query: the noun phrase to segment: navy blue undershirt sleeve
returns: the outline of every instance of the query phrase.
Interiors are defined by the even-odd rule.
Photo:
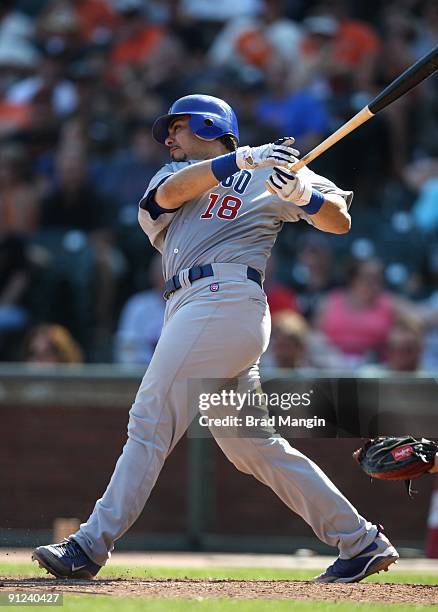
[[[148,211],[153,221],[157,220],[160,215],[164,213],[173,213],[180,209],[178,208],[172,209],[167,209],[160,206],[155,200],[155,195],[157,190],[159,186],[165,182],[170,175],[161,180],[159,184],[147,194],[147,196],[141,200],[139,206],[143,209]]]

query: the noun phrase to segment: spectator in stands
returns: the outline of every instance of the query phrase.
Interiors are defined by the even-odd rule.
[[[423,302],[418,312],[420,319],[424,324],[425,329],[424,338],[424,348],[423,348],[421,364],[423,369],[430,372],[438,372],[438,291],[436,291],[428,300]]]
[[[332,16],[323,14],[321,15],[308,16],[303,22],[303,34],[298,51],[299,62],[297,62],[297,78],[301,87],[306,88],[315,93],[324,99],[329,99],[332,93],[331,80],[331,65],[335,52],[336,35],[338,31],[339,27],[338,21]]]
[[[382,41],[376,60],[374,71],[374,78],[376,89],[380,90],[388,85],[416,60],[412,48],[412,43],[416,34],[414,21],[411,15],[396,5],[388,5],[383,12],[380,19],[381,23]],[[409,117],[415,110],[417,103],[416,99],[421,96],[422,90],[414,91],[409,95],[403,96],[394,104],[389,106],[385,116],[390,132],[390,147],[391,173],[399,178],[403,178],[403,168],[407,162],[411,153],[411,134],[407,126],[409,122]]]
[[[150,138],[150,126],[138,120],[130,126],[127,146],[117,148],[115,154],[111,156],[101,164],[102,168],[99,179],[99,185],[103,193],[116,202],[117,206],[115,213],[115,236],[118,246],[127,262],[127,276],[124,280],[133,286],[128,288],[129,295],[139,287],[136,278],[138,274],[145,275],[144,264],[148,246],[144,240],[144,235],[138,223],[138,201],[146,186],[161,166],[162,151],[158,151],[158,145]]]
[[[14,51],[12,58],[10,53],[0,48],[0,138],[4,138],[28,127],[30,123],[30,109],[28,104],[11,102],[3,97],[4,92],[8,89],[13,82],[27,74],[29,69],[35,67],[36,63],[31,56],[29,59],[18,56]]]
[[[277,262],[275,254],[273,253],[268,261],[265,274],[264,290],[266,294],[271,314],[272,315],[285,310],[294,312],[298,312],[298,308],[295,294],[289,287],[279,281],[277,277]]]
[[[0,360],[11,360],[15,357],[14,352],[14,342],[25,329],[28,324],[30,317],[28,306],[28,301],[31,284],[31,276],[32,272],[31,265],[27,255],[25,241],[18,235],[8,234],[0,238]]]
[[[130,126],[129,142],[126,148],[118,148],[114,156],[107,161],[103,173],[100,178],[101,189],[116,200],[122,214],[128,214],[128,211],[123,212],[126,206],[131,209],[134,205],[135,219],[137,219],[139,194],[143,193],[147,184],[161,166],[162,154],[155,142],[150,137],[150,125],[138,122]]]
[[[34,32],[34,25],[30,18],[21,11],[16,9],[16,2],[13,0],[2,0],[0,8],[0,48],[9,46],[16,49],[22,46],[27,50],[28,44],[32,37]]]
[[[83,51],[85,42],[82,36],[80,19],[72,0],[50,0],[39,14],[35,26],[35,39],[38,45],[46,49],[48,53],[54,56],[56,55],[70,61],[79,56]]]
[[[188,67],[187,75],[190,81],[190,73],[207,74],[210,69],[207,57],[209,50],[223,31],[227,29],[227,24],[235,24],[238,30],[240,22],[257,17],[265,0],[226,0],[219,2],[210,2],[203,0],[174,0],[169,3],[168,27],[182,46],[185,53],[184,70]],[[193,87],[189,85],[186,92],[193,91]],[[227,53],[228,44],[225,40],[225,53]],[[167,98],[174,99],[176,95],[172,94]],[[238,66],[238,60],[233,66]],[[181,95],[181,88],[178,94]]]
[[[104,321],[110,358],[117,306],[140,287],[139,278],[150,253],[136,222],[136,204],[151,174],[161,162],[147,131],[151,118],[167,110],[169,101],[197,90],[227,99],[239,111],[241,140],[253,145],[290,132],[303,151],[350,117],[401,70],[437,43],[437,0],[410,0],[370,3],[347,0],[222,0],[220,4],[203,0],[27,0],[3,0],[0,9],[0,234],[14,231],[51,251],[39,273],[38,287],[49,287],[31,294],[44,297],[39,306],[24,299],[30,321],[51,320],[67,325],[92,359],[87,342],[97,347],[92,335],[105,336],[94,326]],[[438,88],[433,77],[311,165],[312,169],[355,191],[353,232],[363,236],[370,206],[377,202],[383,213],[412,207],[416,235],[427,234],[427,240],[438,227],[434,159],[438,157]],[[299,309],[310,326],[318,303],[333,289],[349,238],[329,238],[311,231],[302,241],[290,227],[279,237],[278,250],[293,269],[282,274],[293,289],[267,279],[266,288],[272,312]],[[407,262],[397,255],[397,264],[408,269],[413,278],[422,278],[420,311],[426,325],[422,368],[438,367],[436,285],[433,275],[422,275],[414,258],[406,251]],[[387,293],[381,292],[372,305],[350,305],[357,292],[349,287],[338,294],[349,317],[382,314]],[[349,361],[362,361],[368,353],[382,355],[383,347],[346,346]],[[430,169],[412,182],[408,164],[425,157]],[[377,253],[382,239],[391,240],[391,226],[374,237]],[[42,233],[59,233],[60,240],[45,244]],[[81,301],[81,316],[73,326],[76,298]],[[95,188],[95,184],[104,189],[104,197]],[[83,256],[79,266],[70,263]]]
[[[420,229],[426,233],[433,232],[438,228],[438,208],[436,204],[438,196],[438,158],[425,158],[412,164],[405,169],[405,179],[408,184],[419,193],[413,205],[412,212],[415,223]]]
[[[62,42],[56,39],[55,42],[43,41],[40,50],[42,56],[33,74],[11,85],[6,94],[6,99],[9,103],[19,105],[29,105],[37,98],[43,96],[48,98],[55,116],[59,118],[67,117],[76,109],[78,102],[78,96],[75,86],[66,76],[68,61],[68,56]]]
[[[56,160],[56,183],[54,189],[42,202],[43,215],[42,222],[45,227],[56,227],[64,229],[71,228],[81,230],[88,234],[99,233],[108,235],[110,223],[111,205],[100,194],[89,178],[85,153],[80,147],[72,149],[66,148],[58,150]]]
[[[165,24],[149,19],[151,8],[140,0],[118,0],[115,5],[120,17],[120,24],[116,31],[111,49],[108,68],[110,81],[118,87],[121,98],[118,104],[118,112],[121,119],[126,123],[137,120],[150,120],[164,108],[168,108],[167,96],[169,87],[181,95],[180,77],[184,73],[184,78],[191,79],[192,69],[189,55],[181,63],[181,57],[184,53],[173,34],[168,32]]]
[[[17,81],[24,78],[35,69],[39,61],[39,54],[31,41],[34,28],[32,21],[24,14],[15,10],[13,0],[6,0],[1,3],[0,8],[0,137],[24,127],[29,123],[29,108],[24,104],[16,104],[4,98],[5,92]]]
[[[362,367],[359,371],[368,375],[390,372],[398,373],[409,372],[418,372],[421,367],[422,354],[424,347],[422,326],[416,318],[408,319],[405,318],[394,325],[389,334],[385,345],[384,352],[385,357],[383,363],[379,364],[369,364]]]
[[[283,368],[299,368],[308,365],[307,346],[307,339],[309,330],[306,321],[300,314],[287,311],[282,311],[272,316],[271,352],[273,357],[273,366]]]
[[[133,65],[144,64],[152,55],[163,40],[165,36],[165,31],[163,27],[157,24],[149,23],[146,18],[145,7],[142,0],[116,0],[115,6],[119,14],[120,24],[116,31],[114,43],[111,56],[111,62],[117,67],[123,68],[126,65]]]
[[[334,286],[334,259],[330,241],[324,234],[311,231],[306,231],[302,237],[297,241],[295,260],[292,270],[292,277],[297,297],[298,308],[308,321],[312,321],[316,310],[321,301]]]
[[[23,145],[11,143],[0,144],[0,234],[16,234],[30,236],[39,227],[39,191],[31,171],[29,155]]]
[[[379,260],[375,259],[367,260],[352,260],[349,265],[346,276],[346,287],[332,290],[320,306],[318,315],[317,326],[325,335],[331,344],[341,350],[353,368],[361,365],[366,362],[381,361],[384,355],[384,347],[391,329],[396,319],[397,309],[396,301],[393,296],[385,291],[383,285],[382,266]]]
[[[435,46],[438,42],[438,5],[436,0],[426,0],[420,4],[420,20],[418,24],[417,36],[412,45],[416,59],[422,56]]]
[[[104,0],[72,0],[80,34],[82,40],[88,42],[99,42],[108,40],[113,34],[119,23],[118,17],[111,3]]]
[[[345,365],[345,361],[340,351],[329,345],[323,334],[309,327],[305,320],[299,313],[284,310],[272,315],[272,332],[271,343],[267,355],[262,357],[262,367],[299,368],[308,367],[328,369],[342,369]]]
[[[25,340],[23,353],[25,362],[43,365],[64,364],[79,364],[83,362],[83,356],[81,348],[66,328],[60,325],[54,324],[43,324],[32,328],[29,332]]]
[[[35,165],[35,170],[38,171],[38,160],[48,154],[51,154],[56,147],[60,129],[63,119],[56,115],[53,105],[53,101],[51,92],[46,90],[42,90],[34,94],[31,100],[23,103],[27,116],[26,122],[19,131],[14,134],[14,138],[16,137],[25,145],[30,156]]]
[[[293,21],[285,17],[284,4],[281,0],[264,0],[261,4],[262,8],[259,15],[246,15],[229,21],[214,41],[208,53],[209,60],[213,65],[227,66],[231,68],[249,66],[267,70],[278,59],[283,62],[291,63],[291,58],[295,57],[301,38],[301,30],[299,25]]]
[[[111,330],[115,295],[118,278],[122,271],[123,263],[119,252],[114,244],[112,225],[114,221],[114,205],[108,196],[104,198],[89,179],[85,153],[79,145],[71,150],[67,147],[58,151],[56,162],[56,186],[42,201],[42,226],[57,233],[64,232],[66,237],[72,229],[81,232],[74,237],[88,243],[92,250],[94,266],[94,276],[90,281],[94,299],[94,310],[91,314],[96,333],[95,349],[99,343],[108,344]],[[68,281],[70,284],[76,276],[74,269]],[[87,284],[81,279],[82,288]]]
[[[260,0],[241,0],[237,2],[234,0],[224,0],[219,4],[213,4],[204,0],[179,0],[182,14],[187,18],[202,22],[227,22],[238,18],[243,15],[254,15],[260,10]]]
[[[346,0],[323,0],[312,12],[306,24],[309,34],[303,41],[302,52],[302,61],[308,64],[306,70],[311,68],[310,72],[315,76],[319,74],[328,77],[331,89],[335,93],[349,91],[352,87],[359,91],[372,91],[374,65],[380,46],[380,41],[377,33],[371,25],[360,20],[351,18],[349,12],[351,7]]]
[[[396,372],[414,372],[419,371],[423,349],[423,334],[421,326],[414,320],[411,324],[406,324],[398,323],[392,329],[389,335],[386,346],[386,367],[389,371]]]
[[[255,115],[259,121],[272,127],[275,138],[288,134],[294,135],[297,148],[303,152],[309,151],[323,139],[329,131],[329,115],[324,103],[310,91],[299,86],[297,79],[297,72],[292,62],[278,59],[270,63],[268,70],[264,70],[266,93],[260,96],[256,104]]]
[[[422,300],[415,304],[415,312],[424,326],[424,348],[422,356],[422,369],[429,371],[438,371],[438,246],[436,242],[432,242],[425,263],[424,261],[423,280],[428,295]]]
[[[161,255],[155,254],[149,268],[149,281],[151,285],[151,289],[133,295],[123,307],[115,337],[115,359],[116,363],[148,365],[160,335],[164,320],[165,302],[163,297],[164,285],[161,261]]]

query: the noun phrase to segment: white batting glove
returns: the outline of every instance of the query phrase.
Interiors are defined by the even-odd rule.
[[[282,200],[293,203],[299,206],[304,206],[308,204],[312,195],[312,185],[309,179],[305,178],[297,173],[289,172],[276,166],[273,173],[269,176],[268,181],[269,184],[272,189]]]
[[[285,137],[277,140],[275,142],[256,147],[251,147],[247,146],[238,148],[236,152],[236,164],[241,169],[257,169],[265,167],[269,167],[280,166],[285,167],[296,162],[300,152],[291,146],[294,142],[294,138],[290,137]]]

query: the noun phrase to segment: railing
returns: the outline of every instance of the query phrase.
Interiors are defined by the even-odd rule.
[[[109,365],[65,366],[50,367],[3,363],[0,367],[0,425],[3,443],[0,447],[0,545],[27,546],[50,539],[52,523],[56,517],[75,516],[86,519],[96,498],[102,493],[124,441],[129,410],[144,372],[143,368]],[[360,437],[381,433],[410,433],[417,436],[438,437],[437,400],[437,380],[431,375],[405,375],[353,376],[350,372],[324,372],[315,370],[285,371],[265,372],[263,390],[271,393],[286,389],[314,391],[319,400],[312,408],[312,412],[329,403],[330,427],[324,431],[295,432],[293,445],[315,459],[370,520],[381,520],[394,533],[398,542],[417,549],[423,546],[432,480],[426,477],[418,481],[420,493],[414,504],[405,497],[402,485],[376,483],[370,488],[366,478],[353,463],[350,456]],[[119,548],[140,548],[272,551],[284,552],[303,547],[321,552],[330,550],[317,541],[301,519],[292,514],[264,487],[233,469],[211,440],[189,435],[170,457],[151,499],[138,523],[119,543]],[[377,517],[373,497],[379,500],[379,512]]]

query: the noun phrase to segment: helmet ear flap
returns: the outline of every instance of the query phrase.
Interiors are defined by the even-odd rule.
[[[216,123],[215,118],[210,116],[205,116],[198,114],[194,114],[190,116],[189,125],[194,135],[195,135],[201,139],[210,141],[216,139],[222,135],[223,131]]]

